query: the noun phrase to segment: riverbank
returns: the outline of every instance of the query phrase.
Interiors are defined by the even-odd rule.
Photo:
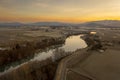
[[[41,27],[36,29],[35,27],[35,29],[32,27],[23,28],[25,27],[22,28],[0,28],[0,56],[1,54],[0,59],[0,71],[2,71],[5,66],[8,65],[13,64],[11,63],[17,62],[19,61],[20,63],[23,62],[23,59],[27,60],[28,59],[35,55],[37,53],[53,45],[65,44],[64,43],[65,39],[70,36],[72,35],[76,35],[82,33],[87,33],[85,32],[71,30],[61,29],[57,30],[59,29],[53,29],[49,27],[41,28]]]
[[[8,28],[0,28],[0,72],[4,71],[5,67],[10,65],[13,64],[22,63],[27,60],[28,60],[32,57],[37,53],[40,52],[45,49],[53,45],[65,44],[64,43],[66,37],[60,33],[62,31],[60,30],[53,30],[50,28],[41,28],[41,27],[37,29],[33,27],[28,27],[14,28],[10,27]]]
[[[91,79],[92,80],[119,80],[120,76],[119,72],[120,72],[119,66],[120,67],[119,63],[120,57],[119,59],[120,55],[120,44],[118,44],[119,42],[120,37],[118,35],[117,38],[115,38],[113,37],[117,35],[115,34],[119,34],[119,31],[115,33],[113,33],[114,31],[115,30],[111,31],[113,30],[108,30],[102,31],[104,30],[99,30],[96,35],[100,36],[98,37],[100,38],[97,38],[101,43],[100,42],[101,47],[96,47],[96,45],[94,45],[94,43],[88,42],[89,44],[93,44],[92,46],[88,51],[91,55],[83,61],[71,67],[72,71],[67,74],[69,75],[67,80],[72,80],[76,79],[77,80],[82,79],[79,77],[77,77],[81,75],[84,76],[83,78],[87,77]],[[92,37],[93,39],[96,43],[96,40],[94,40],[96,37]],[[77,74],[77,76],[76,76],[72,74]],[[91,38],[91,36],[88,37]],[[74,79],[71,78],[74,77]],[[102,35],[103,34],[105,35]]]
[[[73,34],[76,36],[72,36],[66,39],[66,41],[65,46],[58,48],[55,50],[54,51],[52,55],[55,55],[53,56],[55,60],[54,62],[51,58],[50,60],[50,58],[45,60],[39,61],[41,57],[43,54],[43,57],[46,56],[50,55],[51,53],[50,54],[48,50],[48,53],[41,53],[42,55],[36,55],[36,58],[31,60],[30,61],[18,66],[19,67],[11,68],[10,70],[6,71],[3,73],[1,73],[0,78],[2,80],[7,80],[12,79],[19,80],[23,79],[21,80],[28,80],[26,79],[33,80],[36,76],[36,80],[40,78],[41,79],[46,80],[44,79],[49,80],[53,80],[57,66],[59,62],[61,59],[62,58],[66,57],[67,56],[72,54],[70,52],[65,52],[64,48],[65,49],[67,49],[67,51],[70,50],[68,51],[73,51],[79,48],[82,48],[86,46],[83,40],[80,39],[80,35],[77,35]],[[16,76],[20,79],[14,79],[17,77],[14,76]],[[29,79],[29,75],[32,78],[30,79]],[[72,41],[75,40],[77,41],[76,42],[75,42]],[[78,43],[80,44],[77,44],[75,43],[77,42]],[[20,74],[24,74],[25,75],[20,75]],[[26,72],[28,73],[30,74],[26,74]],[[13,74],[10,73],[15,73]],[[74,47],[73,45],[74,43]],[[81,45],[80,43],[81,42]],[[70,48],[67,48],[68,47]]]
[[[113,34],[114,30],[110,30],[110,29],[108,30],[96,30],[97,34],[94,35],[88,34],[83,37],[82,37],[86,42],[88,45],[88,47],[84,52],[80,51],[76,52],[76,56],[74,55],[71,56],[70,61],[69,58],[68,58],[60,63],[58,69],[58,71],[56,75],[55,80],[119,80],[120,78],[120,71],[119,66],[120,68],[120,61],[119,63],[120,57],[120,43],[119,45],[120,36],[118,35],[120,32],[120,31],[116,31],[118,32],[114,33]],[[83,54],[84,56],[84,57],[81,55],[79,54]],[[66,64],[66,60],[68,60],[67,62]],[[71,58],[74,57],[76,58]],[[87,55],[88,53],[88,57]]]
[[[29,58],[29,57],[34,56],[34,55],[38,49],[39,51],[44,49],[53,45],[64,44],[65,40],[66,39],[61,37],[59,38],[54,38],[48,37],[41,40],[39,40],[32,42],[24,42],[24,44],[18,44],[16,43],[11,49],[7,50],[0,50],[0,56],[1,54],[0,59],[0,66],[2,70],[2,66],[3,67],[13,62],[21,60],[25,58]]]

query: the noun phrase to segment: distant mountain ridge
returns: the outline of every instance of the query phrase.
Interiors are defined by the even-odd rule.
[[[74,25],[70,23],[56,22],[42,22],[28,23],[21,23],[17,22],[14,22],[10,23],[0,23],[0,27],[5,27],[3,26],[8,27],[13,27],[11,26],[15,27],[26,26],[72,26]]]
[[[58,22],[41,22],[29,23],[25,23],[15,22],[7,23],[3,22],[5,23],[0,23],[0,27],[15,27],[28,26],[59,26],[57,27],[63,26],[67,27],[68,26],[72,26],[77,27],[75,26],[80,27],[109,27],[107,28],[112,27],[120,27],[120,21],[118,20],[103,20],[99,21],[94,21],[88,22],[77,24],[70,23]]]
[[[57,22],[38,22],[34,23],[31,23],[26,25],[35,26],[71,26],[73,24],[69,23]]]
[[[81,24],[79,24],[79,26],[92,27],[109,27],[107,28],[114,27],[120,27],[120,21],[118,20],[102,20],[100,21],[96,21],[88,22]]]
[[[7,23],[3,22],[5,23],[0,23],[0,27],[7,27],[11,26],[9,27],[14,26],[21,26],[25,24],[18,22],[13,22],[9,23],[11,22]]]

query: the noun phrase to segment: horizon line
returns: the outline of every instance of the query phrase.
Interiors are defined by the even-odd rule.
[[[0,23],[31,23],[44,22],[53,22],[66,23],[84,23],[88,22],[101,21],[120,21],[120,20],[116,19],[100,19],[102,20],[97,20],[85,21],[78,22],[76,21],[77,22],[65,21],[56,21],[58,20],[54,21],[25,21],[27,22],[23,21],[0,21]]]

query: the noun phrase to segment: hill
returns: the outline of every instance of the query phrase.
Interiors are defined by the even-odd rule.
[[[38,27],[43,26],[51,26],[64,27],[73,26],[74,27],[78,26],[76,27],[98,27],[109,28],[113,28],[120,27],[120,21],[116,20],[102,20],[100,21],[94,21],[88,22],[77,24],[70,23],[58,22],[42,22],[28,23],[12,22],[13,23],[0,23],[0,27],[15,27],[28,26],[40,26]]]
[[[120,27],[120,21],[116,20],[102,20],[100,21],[96,21],[88,22],[80,24],[78,24],[81,28],[81,26],[84,27],[82,26],[87,27],[99,27],[112,28]]]

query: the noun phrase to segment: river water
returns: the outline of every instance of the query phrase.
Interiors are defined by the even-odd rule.
[[[5,70],[2,71],[4,72],[0,72],[0,74],[6,72],[10,71],[19,67],[25,64],[30,62],[31,61],[39,60],[40,61],[44,60],[51,57],[53,58],[53,54],[56,49],[62,49],[66,52],[72,52],[78,50],[76,49],[81,49],[87,47],[87,45],[83,39],[80,37],[84,35],[74,35],[69,37],[65,40],[65,44],[64,44],[61,46],[57,46],[54,48],[46,50],[42,52],[38,53],[35,55],[34,56],[34,57],[29,60],[28,61],[21,64],[12,65],[8,66]]]
[[[65,44],[61,47],[57,47],[57,50],[58,49],[62,49],[66,51],[64,52],[72,52],[78,49],[79,49],[87,47],[87,45],[83,39],[80,39],[82,38],[80,37],[84,35],[74,35],[69,37],[68,37],[65,42]],[[45,59],[53,56],[53,53],[56,49],[55,47],[55,49],[51,49],[46,52],[43,52],[36,55],[35,56],[32,60],[44,60]]]

